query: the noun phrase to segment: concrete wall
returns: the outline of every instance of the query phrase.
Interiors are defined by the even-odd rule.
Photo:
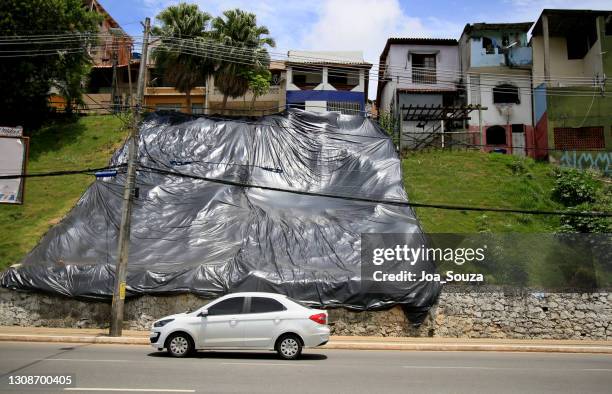
[[[502,37],[505,33],[509,35],[510,43],[517,42],[516,45],[510,48],[510,58],[513,65],[531,65],[532,61],[532,57],[531,48],[527,46],[526,34],[522,32],[483,31],[482,31],[478,31],[478,36],[471,37],[462,41],[463,46],[469,46],[470,59],[469,63],[470,67],[493,67],[506,65],[506,61],[505,56],[502,51]],[[483,46],[483,37],[491,38],[495,47],[493,53],[486,53],[486,49]]]
[[[389,51],[387,58],[387,62],[388,76],[393,80],[398,74],[400,77],[398,88],[414,88],[423,87],[425,84],[416,84],[412,82],[412,66],[410,54],[414,53],[419,54],[436,54],[436,84],[426,84],[425,86],[431,88],[448,89],[450,84],[458,80],[459,67],[458,46],[442,45],[391,45]]]
[[[480,104],[489,108],[483,112],[483,123],[485,127],[489,125],[496,125],[519,124],[532,125],[532,111],[530,73],[529,70],[525,70],[498,68],[492,68],[490,69],[481,69],[483,74],[479,75],[475,80],[472,74],[468,83],[468,104]],[[520,104],[509,104],[505,106],[496,105],[493,101],[493,87],[503,84],[509,84],[515,86],[519,89]],[[478,126],[478,116],[472,116],[468,123],[471,126]]]
[[[592,78],[595,74],[594,70],[585,68],[585,63],[584,59],[568,59],[566,39],[563,37],[556,37],[550,36],[549,41],[550,65],[550,78],[583,77]],[[532,38],[533,58],[533,86],[535,87],[544,82],[544,53],[543,36],[535,36]],[[562,82],[554,82],[551,86],[563,86]]]
[[[607,292],[591,293],[546,293],[530,291],[526,289],[507,292],[501,289],[493,288],[487,291],[473,292],[443,292],[436,307],[432,309],[426,321],[419,327],[413,327],[406,318],[401,308],[396,307],[386,311],[366,312],[354,312],[343,309],[329,309],[332,334],[337,335],[415,336],[482,338],[594,339],[612,340],[612,294]],[[110,315],[110,303],[81,302],[61,297],[0,289],[0,321],[2,325],[59,327],[107,327]],[[188,294],[162,297],[145,296],[127,301],[125,328],[147,330],[153,321],[166,315],[196,309],[205,304],[206,300]]]

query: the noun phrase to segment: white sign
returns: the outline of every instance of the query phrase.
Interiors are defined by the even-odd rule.
[[[23,175],[25,172],[25,163],[27,147],[27,139],[10,137],[0,137],[0,175]],[[15,178],[13,179],[0,179],[0,203],[19,204],[23,202],[23,184],[24,178]]]

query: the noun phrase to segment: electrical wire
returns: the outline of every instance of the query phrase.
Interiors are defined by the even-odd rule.
[[[491,207],[482,207],[424,203],[393,200],[368,198],[345,195],[323,193],[319,193],[260,185],[206,177],[182,173],[177,171],[172,171],[140,165],[140,167],[151,172],[169,176],[175,176],[211,182],[231,186],[250,188],[256,188],[264,190],[289,193],[300,195],[338,199],[350,201],[354,201],[415,208],[431,208],[447,210],[512,213],[538,215],[570,216],[583,217],[612,217],[612,212],[588,211],[581,212],[569,211],[557,211],[535,210]]]

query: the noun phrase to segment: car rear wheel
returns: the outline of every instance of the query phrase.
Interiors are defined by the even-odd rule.
[[[295,335],[285,335],[278,340],[277,344],[276,349],[280,357],[284,359],[291,360],[297,359],[300,355],[302,351],[302,347],[300,338]]]
[[[174,357],[185,357],[193,352],[194,346],[190,337],[186,334],[181,333],[177,333],[172,335],[168,340],[167,350],[170,355]]]

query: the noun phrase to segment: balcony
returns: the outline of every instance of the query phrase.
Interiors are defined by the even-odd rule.
[[[284,88],[280,85],[272,85],[266,94],[257,97],[257,101],[279,101],[284,95]],[[223,101],[223,95],[220,90],[216,87],[210,90],[209,101],[212,102]],[[228,102],[241,101],[245,101],[249,102],[252,98],[252,94],[249,90],[246,95],[242,97],[234,98],[228,97]]]
[[[420,67],[412,67],[412,83],[417,84],[436,84],[437,82],[436,73],[436,69],[428,69]]]
[[[181,96],[185,94],[180,92],[173,87],[145,87],[145,96]],[[202,96],[206,94],[206,87],[197,87],[191,90],[191,96]]]
[[[532,66],[532,47],[512,47],[507,50],[508,65],[517,67],[524,66]]]

